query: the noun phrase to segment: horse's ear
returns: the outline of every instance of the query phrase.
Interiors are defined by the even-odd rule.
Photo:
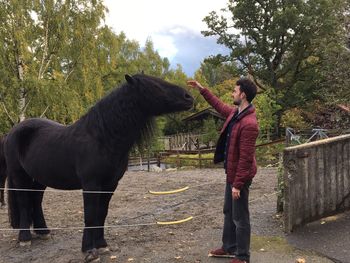
[[[132,85],[135,84],[135,81],[132,76],[131,76],[127,74],[125,74],[125,78],[128,83]]]

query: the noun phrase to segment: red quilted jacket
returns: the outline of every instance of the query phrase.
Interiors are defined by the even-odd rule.
[[[232,184],[236,189],[241,189],[245,183],[253,178],[257,172],[257,168],[255,154],[255,145],[259,130],[254,106],[249,108],[239,116],[237,121],[233,126],[228,147],[227,166],[227,182]],[[226,118],[226,120],[221,130],[220,138],[225,135],[223,132],[238,109],[237,107],[229,106],[221,101],[207,89],[202,89],[201,93],[208,103],[218,111],[222,115]],[[217,156],[222,154],[223,149],[218,149],[218,147],[214,157],[214,162],[221,161],[223,160]]]

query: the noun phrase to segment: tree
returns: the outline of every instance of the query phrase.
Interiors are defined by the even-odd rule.
[[[0,77],[0,123],[1,131],[5,131],[18,122],[23,120],[27,117],[35,117],[44,116],[62,123],[67,124],[74,122],[90,107],[107,92],[124,81],[124,74],[145,73],[164,78],[171,73],[169,60],[161,58],[157,51],[155,51],[151,40],[147,40],[145,47],[141,48],[138,42],[128,40],[123,32],[117,35],[108,27],[102,24],[106,10],[102,0],[76,0],[72,1],[52,0],[23,2],[18,0],[0,0]]]
[[[343,16],[343,8],[345,0],[332,0],[328,1],[318,0],[305,1],[301,0],[291,1],[271,0],[267,1],[251,0],[229,0],[227,7],[224,11],[231,17],[219,16],[216,12],[212,12],[204,18],[209,30],[201,32],[206,36],[218,36],[217,42],[226,46],[232,51],[227,56],[219,55],[225,61],[237,61],[247,74],[251,75],[261,90],[265,91],[270,87],[275,90],[273,99],[281,106],[281,110],[277,112],[277,126],[279,126],[280,119],[284,110],[303,104],[305,100],[316,93],[316,87],[312,73],[318,64],[320,60],[316,58],[316,50],[320,40],[337,39],[342,32],[339,18]]]
[[[210,57],[208,58],[207,58],[202,62],[199,70],[200,70],[209,86],[212,87],[223,82],[223,81],[239,76],[238,70],[236,64],[231,62],[228,62],[224,63],[216,58],[217,57]]]
[[[350,82],[349,84],[350,73],[349,69],[350,65],[350,1],[346,1],[346,5],[341,13],[345,14],[339,18],[344,18],[340,21],[343,26],[342,32],[337,39],[333,39],[333,42],[327,41],[322,41],[318,51],[323,59],[320,64],[315,73],[319,76],[317,84],[319,88],[320,100],[325,101],[329,105],[341,103],[349,104],[350,98]]]
[[[201,137],[201,142],[205,144],[209,147],[212,143],[214,146],[217,141],[219,137],[219,130],[213,118],[209,118],[203,122],[202,132],[203,134]]]
[[[96,37],[105,9],[101,1],[58,1],[54,0],[38,1],[0,0],[0,54],[2,58],[0,65],[0,96],[2,108],[0,114],[6,117],[6,122],[1,123],[2,130],[6,130],[14,124],[23,120],[28,116],[46,116],[64,123],[68,123],[75,119],[85,110],[85,106],[93,100],[95,96],[101,96],[102,90],[99,78],[94,78],[98,68],[95,54],[91,52],[96,50]],[[81,104],[81,99],[87,103]]]

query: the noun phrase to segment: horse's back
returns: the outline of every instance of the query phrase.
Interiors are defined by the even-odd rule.
[[[45,185],[57,188],[61,188],[60,184],[64,181],[69,189],[75,189],[80,188],[80,183],[75,174],[74,159],[74,138],[66,132],[66,126],[62,125],[50,120],[42,119],[28,119],[15,126],[8,134],[5,145],[6,158],[9,165],[9,169],[14,171],[22,169],[28,175],[32,178]]]
[[[28,148],[31,144],[34,138],[38,137],[43,138],[49,136],[49,130],[55,130],[59,131],[66,127],[58,123],[50,120],[37,118],[32,119],[27,119],[13,127],[8,134],[6,138],[5,145],[4,145],[6,153],[13,152],[18,152],[19,156],[23,156]]]

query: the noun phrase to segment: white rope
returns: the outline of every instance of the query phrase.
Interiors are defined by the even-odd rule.
[[[58,192],[56,193],[62,192],[66,193],[67,191],[72,192],[82,193],[99,194],[113,194],[116,192],[108,191],[95,191],[73,190],[69,190],[51,189],[47,189],[43,190],[39,189],[18,188],[9,188],[5,187],[7,188],[0,188],[0,190],[9,191],[16,191],[35,192]],[[215,183],[210,183],[205,183],[197,185],[191,186],[189,187],[192,188],[208,185],[213,184],[216,184]],[[131,191],[118,189],[117,191],[120,192],[133,192],[135,191]]]
[[[143,223],[139,224],[134,224],[118,225],[114,225],[96,226],[88,227],[82,226],[64,227],[59,227],[41,228],[32,228],[29,230],[73,230],[88,229],[92,229],[111,228],[129,227],[144,226],[157,225],[157,223]],[[0,231],[16,231],[27,230],[29,229],[18,228],[14,229],[10,228],[0,228]]]
[[[68,191],[72,192],[85,193],[102,194],[112,194],[115,192],[109,191],[91,191],[73,190],[68,190],[50,189],[41,190],[39,189],[35,189],[17,188],[9,188],[5,187],[7,188],[0,188],[0,190],[9,191],[17,191],[34,192],[64,192],[66,193]],[[123,190],[119,190],[117,191],[121,191]]]
[[[111,228],[132,227],[142,226],[146,226],[159,225],[156,223],[141,223],[139,224],[134,224],[114,225],[97,226],[87,227],[79,226],[73,227],[61,227],[41,228],[31,228],[31,230],[63,230],[92,229]],[[265,194],[261,197],[251,200],[248,202],[250,203],[275,195],[279,192],[277,191],[269,194]],[[9,228],[0,228],[0,232],[3,231],[12,231],[29,230],[27,229],[18,229],[20,228],[15,229]],[[217,211],[213,212],[207,213],[201,215],[193,216],[193,219],[213,214],[217,214]]]

